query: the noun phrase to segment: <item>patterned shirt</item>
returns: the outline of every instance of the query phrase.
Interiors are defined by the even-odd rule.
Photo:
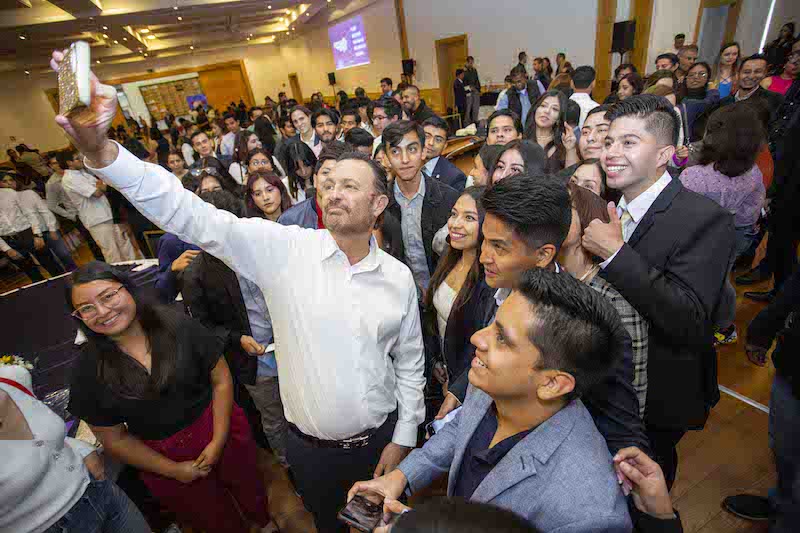
[[[685,188],[711,199],[725,209],[734,214],[735,227],[748,227],[753,225],[757,222],[766,197],[762,174],[757,165],[739,176],[729,177],[714,169],[714,163],[706,165],[698,165],[687,168],[680,174],[680,180]]]
[[[639,401],[639,416],[644,419],[647,393],[647,381],[648,323],[621,295],[613,286],[597,274],[587,285],[609,300],[617,312],[623,325],[631,337],[634,373],[633,385]]]

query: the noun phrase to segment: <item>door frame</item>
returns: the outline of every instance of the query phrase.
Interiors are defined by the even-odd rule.
[[[723,37],[723,41],[720,45],[734,41],[739,17],[744,0],[701,0],[698,9],[693,38],[693,43],[697,46],[704,8],[717,7],[724,5],[730,5],[729,10],[727,15],[725,32]]]
[[[294,98],[298,103],[302,105],[304,101],[303,100],[302,91],[299,83],[299,79],[297,73],[289,73],[288,76],[289,84]]]
[[[447,73],[443,51],[443,46],[461,42],[463,45],[463,54],[464,60],[469,55],[468,34],[461,34],[456,36],[435,40],[435,47],[439,80],[439,88],[441,92],[443,102],[443,109],[445,112],[448,106],[455,107],[454,100],[454,96],[452,93],[452,87],[447,87]]]

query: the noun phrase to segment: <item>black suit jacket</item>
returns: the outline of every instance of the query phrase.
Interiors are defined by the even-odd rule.
[[[431,175],[431,177],[438,180],[442,183],[444,183],[451,187],[460,193],[464,190],[467,179],[466,175],[455,165],[443,156],[440,156],[435,167]]]
[[[455,101],[455,106],[459,111],[463,111],[466,107],[466,93],[465,89],[464,84],[461,80],[457,79],[454,82],[453,86]]]
[[[256,383],[257,358],[249,355],[241,348],[240,339],[242,335],[251,335],[249,320],[236,274],[220,260],[203,251],[184,271],[182,294],[185,306],[190,315],[195,318],[225,342],[225,357],[233,375],[239,382],[252,385]]]
[[[424,198],[421,219],[421,227],[424,247],[430,273],[434,273],[439,257],[432,249],[433,239],[437,231],[445,225],[450,216],[451,210],[460,195],[455,189],[430,177],[424,177],[426,190]],[[399,205],[392,194],[387,210],[402,224],[402,212]]]
[[[604,380],[594,386],[581,398],[591,415],[598,429],[605,439],[612,455],[624,447],[635,446],[649,451],[649,443],[644,431],[644,426],[639,416],[639,402],[632,385],[634,373],[631,338],[620,324],[619,336],[623,340],[622,355]],[[465,356],[468,363],[464,371],[448,389],[460,402],[464,402],[469,383],[468,376],[471,361],[476,349],[468,342],[465,349]],[[482,327],[486,327],[492,322],[497,310],[496,302],[493,298],[491,304],[483,308]]]
[[[719,400],[716,353],[713,343],[712,313],[717,305],[734,251],[735,234],[732,215],[710,200],[684,188],[679,180],[673,179],[657,198],[626,243],[602,274],[649,323],[648,354],[648,386],[645,422],[650,427],[682,430],[700,428],[705,424],[709,411]]]

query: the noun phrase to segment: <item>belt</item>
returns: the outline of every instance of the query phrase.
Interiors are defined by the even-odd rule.
[[[288,427],[296,436],[310,444],[311,446],[319,448],[327,448],[350,449],[362,448],[368,445],[370,438],[381,428],[376,428],[370,429],[349,438],[341,440],[323,440],[306,434],[301,431],[293,424],[289,423]]]

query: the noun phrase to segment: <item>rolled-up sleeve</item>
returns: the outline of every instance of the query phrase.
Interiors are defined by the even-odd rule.
[[[424,353],[416,291],[409,290],[406,312],[402,322],[397,344],[391,352],[396,380],[396,395],[398,406],[398,421],[395,427],[392,441],[397,444],[408,447],[416,446],[418,426],[423,423],[425,412],[423,391],[425,382],[424,373]]]

